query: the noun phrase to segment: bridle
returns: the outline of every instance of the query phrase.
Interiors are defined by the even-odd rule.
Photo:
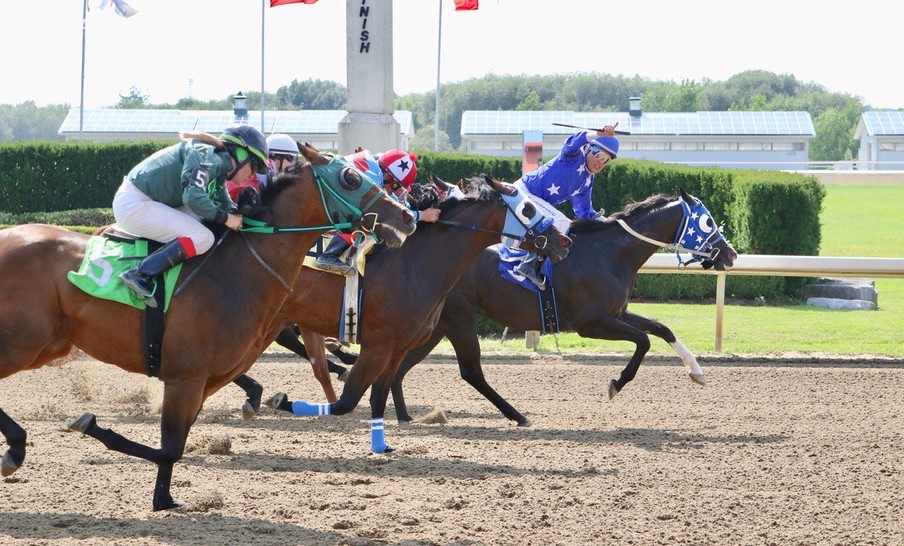
[[[679,269],[683,269],[689,264],[700,261],[715,261],[721,250],[714,245],[725,238],[720,231],[713,226],[710,232],[705,238],[698,234],[691,222],[707,219],[712,222],[712,216],[700,200],[695,198],[693,205],[688,204],[683,198],[679,197],[679,201],[682,208],[682,218],[673,243],[664,243],[643,235],[634,230],[621,218],[615,219],[623,229],[636,238],[671,251],[675,251]],[[683,262],[681,257],[681,253],[691,254],[691,258]]]
[[[525,241],[531,242],[536,248],[541,250],[546,248],[548,244],[548,237],[542,234],[553,224],[554,220],[543,215],[533,204],[530,200],[520,194],[518,190],[512,186],[505,185],[513,190],[510,196],[500,192],[496,192],[506,209],[506,219],[502,231],[493,230],[474,224],[469,224],[452,220],[439,219],[436,223],[476,231],[499,234],[502,243],[511,248],[517,248]]]

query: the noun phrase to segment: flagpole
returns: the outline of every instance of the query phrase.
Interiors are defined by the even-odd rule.
[[[79,140],[82,140],[83,136],[84,99],[85,62],[86,24],[87,4],[87,0],[83,0],[82,40],[81,61],[80,95],[79,131]]]
[[[435,123],[434,146],[434,151],[438,151],[439,131],[440,103],[440,72],[441,50],[442,18],[442,4],[443,0],[438,0],[439,6],[438,40],[437,67],[435,106]]]
[[[264,120],[264,115],[265,104],[264,92],[265,86],[264,81],[265,37],[265,26],[266,0],[262,0],[261,7],[262,5],[261,20],[261,95],[260,99],[261,119],[261,132],[265,133]]]

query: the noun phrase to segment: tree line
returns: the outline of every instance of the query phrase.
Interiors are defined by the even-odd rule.
[[[466,110],[571,110],[579,112],[627,112],[629,97],[640,95],[644,112],[749,111],[807,111],[813,119],[817,137],[810,141],[809,159],[816,161],[833,161],[856,158],[859,145],[853,135],[861,113],[871,108],[858,97],[849,94],[831,92],[815,82],[802,82],[793,75],[754,70],[739,73],[723,81],[702,80],[664,81],[635,76],[612,75],[603,73],[581,73],[539,76],[509,76],[491,75],[443,85],[440,90],[440,150],[457,150],[461,145],[460,129],[462,112]],[[0,141],[51,140],[59,138],[57,131],[70,108],[68,104],[39,107],[30,101],[17,105],[0,105]],[[275,110],[332,110],[345,108],[346,88],[337,82],[309,79],[304,81],[296,80],[263,97],[265,108]],[[433,149],[435,128],[435,91],[398,96],[395,101],[395,109],[412,111],[415,133],[410,147],[417,149]],[[171,108],[187,110],[230,110],[233,103],[232,95],[218,100],[181,99],[174,104],[153,104],[139,88],[132,87],[127,94],[122,94],[115,108]],[[248,110],[259,109],[262,95],[258,92],[248,91]]]

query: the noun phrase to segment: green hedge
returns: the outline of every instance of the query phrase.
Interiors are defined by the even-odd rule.
[[[152,153],[172,143],[150,142],[126,143],[76,143],[30,142],[0,145],[0,211],[15,213],[109,207],[123,177],[133,166]]]
[[[820,239],[819,215],[826,191],[814,177],[774,171],[731,170],[683,166],[619,158],[597,177],[592,201],[611,213],[620,210],[629,202],[642,200],[656,193],[673,195],[679,186],[704,201],[717,222],[723,222],[722,231],[739,253],[802,255],[818,255]],[[102,143],[12,143],[0,145],[0,223],[44,222],[65,225],[99,225],[109,221],[99,210],[108,209],[123,176],[136,164],[150,154],[173,143],[169,142]],[[521,176],[521,159],[423,151],[414,151],[418,155],[419,181],[425,182],[430,171],[449,182],[485,173],[507,181],[514,181]],[[639,275],[634,294],[638,298],[683,300],[713,297],[715,281],[711,277],[692,275]],[[731,277],[728,287],[729,296],[741,298],[775,298],[796,296],[803,279],[779,277],[744,277]],[[70,211],[66,218],[29,214],[58,211]],[[570,216],[570,205],[566,203],[559,207]]]

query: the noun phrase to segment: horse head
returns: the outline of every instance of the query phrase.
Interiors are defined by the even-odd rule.
[[[514,186],[485,175],[470,179],[466,183],[468,187],[476,189],[479,194],[482,187],[491,189],[498,197],[498,201],[505,209],[506,213],[503,227],[500,233],[502,243],[519,247],[525,250],[546,256],[555,264],[567,256],[572,240],[554,226],[552,218],[548,218],[539,211],[526,195],[521,194]],[[450,186],[431,172],[430,179],[434,186],[446,188]]]
[[[677,191],[684,215],[681,230],[676,235],[675,243],[686,249],[704,254],[701,260],[701,264],[704,269],[714,268],[719,271],[730,269],[737,258],[737,253],[722,234],[708,210],[702,202],[679,187]]]
[[[283,176],[295,179],[312,174],[319,194],[314,200],[324,208],[325,220],[334,226],[373,235],[389,247],[399,247],[416,228],[415,219],[408,209],[393,199],[379,186],[372,181],[350,162],[341,156],[322,152],[310,144],[296,143],[303,161],[290,166],[278,181],[282,184]]]

